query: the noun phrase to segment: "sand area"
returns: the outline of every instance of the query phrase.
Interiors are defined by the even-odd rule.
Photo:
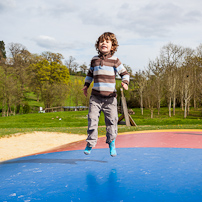
[[[86,139],[87,135],[82,135],[52,132],[32,132],[34,133],[18,134],[17,134],[7,137],[0,138],[0,162],[3,161],[16,158],[41,152],[66,144],[77,141]]]

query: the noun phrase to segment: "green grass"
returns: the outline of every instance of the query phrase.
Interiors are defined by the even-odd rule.
[[[78,134],[86,134],[88,121],[87,118],[88,111],[66,111],[66,112],[40,113],[19,115],[6,117],[0,117],[0,137],[17,133],[21,133],[37,131],[62,132]],[[191,109],[189,116],[185,120],[183,117],[183,111],[179,108],[176,109],[176,115],[168,118],[168,108],[162,108],[159,116],[156,109],[154,112],[154,117],[152,120],[150,117],[150,111],[145,109],[142,116],[139,108],[134,110],[136,114],[131,116],[139,127],[127,127],[124,125],[119,125],[118,128],[119,132],[137,131],[148,130],[171,129],[202,129],[202,110],[200,109],[197,110]],[[100,135],[105,135],[105,126],[104,117],[103,113],[101,113],[98,130]],[[61,118],[61,120],[58,119]]]
[[[181,110],[181,108],[176,108],[176,111],[175,116],[169,117],[168,114],[168,108],[164,107],[165,108],[161,108],[159,116],[157,113],[157,110],[154,110],[154,114],[153,119],[149,118],[151,117],[150,112],[149,110],[144,110],[144,114],[142,116],[140,109],[134,109],[135,113],[136,114],[132,116],[135,120],[135,117],[137,117],[136,124],[139,125],[164,125],[162,126],[169,125],[192,125],[197,124],[202,125],[202,109],[198,109],[194,110],[194,108],[191,108],[190,112],[186,119],[184,117],[184,111]]]
[[[87,115],[88,111],[70,111],[66,112],[62,112],[44,113],[27,114],[5,117],[1,117],[0,120],[0,128],[39,128],[60,127],[82,127],[87,125]],[[62,118],[61,119],[61,120],[58,119]]]
[[[39,107],[43,107],[44,109],[44,104],[40,99],[38,103],[37,101],[37,96],[32,92],[28,93],[27,92],[26,97],[27,97],[25,101],[28,102],[29,105],[33,111],[37,112],[39,108]]]

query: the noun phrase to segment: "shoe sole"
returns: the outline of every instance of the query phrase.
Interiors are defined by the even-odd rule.
[[[89,155],[91,153],[85,152],[84,153],[84,154]]]

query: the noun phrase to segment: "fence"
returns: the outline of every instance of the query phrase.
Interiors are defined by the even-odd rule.
[[[39,113],[53,112],[66,111],[79,111],[86,110],[89,108],[86,106],[61,106],[59,107],[45,108],[43,111],[41,107]]]

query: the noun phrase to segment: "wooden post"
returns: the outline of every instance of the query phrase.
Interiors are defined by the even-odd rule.
[[[121,92],[121,98],[123,109],[123,114],[119,117],[118,122],[118,124],[121,120],[125,118],[126,124],[126,126],[132,126],[130,125],[134,126],[138,126],[136,124],[130,115],[129,113],[128,115],[128,110],[125,97],[124,96],[123,92],[123,88],[120,88]]]
[[[124,115],[126,123],[126,126],[131,126],[130,123],[129,116],[128,115],[128,111],[127,107],[126,100],[123,93],[123,88],[119,89],[121,90],[121,97],[123,108]]]

